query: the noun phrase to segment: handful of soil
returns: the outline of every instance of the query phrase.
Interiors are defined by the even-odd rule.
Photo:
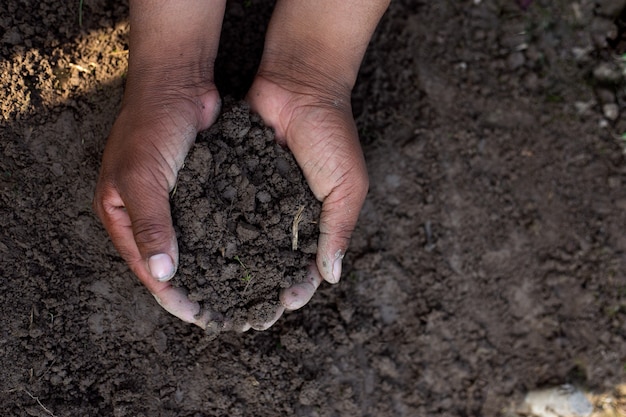
[[[173,284],[187,289],[191,300],[199,302],[202,308],[215,313],[217,324],[209,327],[213,333],[224,322],[232,322],[236,329],[245,322],[260,324],[271,321],[279,304],[279,290],[304,280],[307,269],[317,250],[318,224],[321,206],[310,190],[301,171],[291,153],[275,142],[273,130],[263,125],[259,115],[251,114],[247,103],[225,101],[222,114],[212,128],[200,134],[179,174],[178,184],[172,198],[172,214],[179,244],[180,262],[178,273],[173,279]]]

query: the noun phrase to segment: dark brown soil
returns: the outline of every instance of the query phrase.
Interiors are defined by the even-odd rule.
[[[251,115],[247,104],[226,100],[221,116],[211,129],[200,134],[181,171],[173,200],[173,219],[179,229],[180,269],[173,282],[188,289],[190,299],[201,302],[202,308],[216,313],[216,323],[207,327],[212,332],[222,328],[225,321],[236,328],[241,328],[245,322],[257,327],[273,320],[279,307],[279,291],[303,280],[317,250],[318,221],[321,205],[315,198],[293,156],[275,142],[272,130],[264,126],[258,115]]]
[[[0,3],[0,313],[0,414],[10,416],[392,416],[512,416],[506,410],[532,388],[569,382],[593,393],[608,393],[626,381],[626,142],[626,94],[624,72],[626,6],[624,0],[532,0],[393,1],[370,45],[353,96],[353,107],[370,173],[370,192],[344,263],[344,275],[338,285],[322,284],[307,307],[287,314],[267,332],[223,333],[213,340],[200,329],[181,322],[162,310],[122,262],[90,207],[104,142],[119,107],[127,64],[127,8],[125,2],[84,1],[82,27],[78,23],[78,2],[8,0]],[[255,70],[271,3],[229,1],[217,71],[221,94],[242,97]],[[180,271],[203,265],[185,247]],[[208,189],[201,179],[180,179],[191,193]],[[207,212],[205,217],[228,216],[228,211]],[[183,238],[193,245],[193,235],[185,230]],[[235,270],[233,256],[222,259]]]

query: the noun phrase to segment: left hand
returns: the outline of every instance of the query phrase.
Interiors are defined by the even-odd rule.
[[[253,110],[259,113],[265,123],[274,128],[277,140],[291,150],[316,198],[322,202],[322,211],[319,225],[320,231],[316,264],[311,267],[306,281],[283,291],[280,300],[287,310],[298,309],[308,302],[323,279],[331,283],[337,283],[341,277],[342,262],[368,190],[368,178],[366,168],[350,106],[349,93],[333,95],[333,91],[316,90],[309,84],[294,84],[292,80],[286,81],[282,79],[259,74],[246,97]]]

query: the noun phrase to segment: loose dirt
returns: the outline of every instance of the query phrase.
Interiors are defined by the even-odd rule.
[[[210,332],[220,331],[227,322],[229,327],[240,328],[247,322],[256,327],[272,321],[278,311],[280,290],[304,280],[306,272],[317,251],[318,222],[321,205],[315,198],[293,156],[275,142],[273,131],[264,126],[258,115],[251,115],[248,105],[227,100],[221,116],[210,130],[200,134],[181,171],[173,200],[173,219],[179,230],[180,270],[173,282],[187,289],[191,300],[200,301],[202,309],[213,312],[214,322],[207,326]]]

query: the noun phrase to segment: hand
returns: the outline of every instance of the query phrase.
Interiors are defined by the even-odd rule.
[[[178,171],[199,130],[208,128],[214,121],[219,111],[219,95],[213,83],[213,64],[217,51],[225,0],[214,2],[210,7],[202,2],[184,3],[166,0],[132,0],[130,4],[130,19],[131,23],[129,68],[123,104],[106,144],[94,199],[94,208],[108,232],[116,248],[132,270],[164,309],[183,320],[205,328],[216,318],[209,312],[201,312],[199,304],[189,300],[182,289],[174,287],[168,282],[176,272],[178,261],[178,248],[170,214],[169,194],[175,184]]]
[[[207,318],[197,317],[200,312],[199,304],[188,301],[185,293],[168,282],[175,273],[178,262],[178,249],[170,213],[169,194],[176,182],[177,174],[198,130],[206,128],[216,119],[219,108],[219,97],[216,90],[210,86],[205,89],[197,91],[176,89],[172,92],[149,85],[149,77],[144,77],[140,83],[129,73],[125,102],[107,141],[94,200],[94,208],[108,232],[117,250],[140,280],[166,310],[187,322],[199,324]]]
[[[275,130],[277,140],[287,146],[293,153],[316,197],[323,202],[316,265],[311,269],[306,281],[283,291],[281,295],[282,304],[288,309],[299,309],[308,302],[323,279],[331,283],[337,283],[341,277],[342,261],[368,189],[368,179],[364,160],[351,110],[350,97],[362,58],[377,23],[389,4],[389,0],[348,1],[344,0],[322,0],[314,2],[299,0],[278,0],[266,36],[264,52],[257,76],[247,96],[252,108]]]
[[[306,281],[283,291],[281,295],[281,302],[289,310],[298,309],[308,302],[323,279],[331,283],[337,283],[341,277],[342,261],[368,190],[368,176],[349,102],[349,92],[339,93],[335,90],[316,89],[309,83],[295,84],[292,77],[287,81],[277,74],[260,72],[253,84],[248,96],[252,109],[260,114],[264,121],[275,129],[277,140],[288,147],[293,153],[316,197],[323,202],[316,265],[312,266]]]

